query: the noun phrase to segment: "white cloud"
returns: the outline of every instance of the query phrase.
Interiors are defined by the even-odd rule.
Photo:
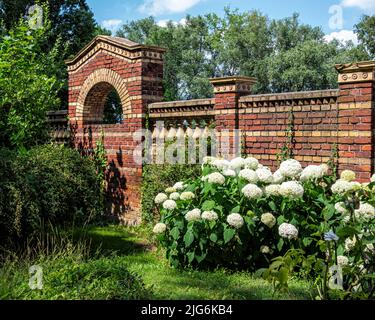
[[[107,29],[108,29],[113,32],[114,31],[123,23],[123,21],[119,19],[108,19],[110,20],[105,20],[102,22],[102,26]]]
[[[145,0],[143,4],[139,8],[140,12],[156,16],[167,13],[176,13],[183,12],[199,3],[199,2],[203,0]]]
[[[375,12],[375,0],[342,0],[342,1],[341,5],[345,7],[357,7],[361,9],[366,13],[371,14]]]
[[[164,20],[159,20],[157,23],[158,26],[162,27],[166,27],[169,21],[171,21],[175,26],[180,25],[184,26],[185,25],[186,25],[187,20],[184,18],[180,19],[182,20],[176,21],[166,19]]]
[[[325,41],[329,42],[335,39],[343,43],[344,43],[351,40],[354,44],[358,44],[358,39],[356,34],[351,30],[342,30],[338,32],[333,32],[329,34],[324,37]]]

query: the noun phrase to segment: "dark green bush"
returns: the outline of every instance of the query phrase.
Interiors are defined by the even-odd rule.
[[[0,245],[11,241],[22,240],[45,229],[47,225],[58,226],[80,225],[94,221],[102,212],[103,198],[101,184],[97,176],[95,164],[89,159],[83,157],[76,151],[62,146],[47,145],[36,147],[25,153],[20,154],[4,149],[0,149]]]
[[[174,185],[178,181],[182,181],[190,178],[194,178],[200,176],[200,165],[153,165],[145,165],[143,169],[142,188],[142,218],[147,222],[154,222],[154,217],[157,212],[155,211],[156,207],[154,201],[157,194],[164,191],[165,189]]]

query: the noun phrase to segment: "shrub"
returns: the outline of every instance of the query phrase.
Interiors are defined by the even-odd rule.
[[[95,165],[90,159],[84,158],[76,151],[62,146],[47,145],[33,148],[28,152],[20,154],[4,149],[0,150],[0,173],[2,177],[0,184],[0,226],[2,242],[22,239],[42,231],[45,225],[50,225],[56,226],[88,223],[98,217],[102,212],[103,197],[101,185],[97,177]]]
[[[147,222],[153,222],[155,217],[160,213],[154,205],[154,200],[159,191],[164,189],[171,185],[174,181],[178,181],[200,176],[200,166],[196,165],[145,165],[143,169],[142,186],[142,218]]]
[[[48,141],[48,127],[46,121],[46,111],[55,108],[60,104],[57,94],[61,86],[56,77],[52,75],[59,52],[55,49],[47,53],[43,47],[46,35],[50,29],[50,23],[46,20],[44,26],[35,30],[30,29],[27,22],[21,19],[19,23],[11,29],[7,35],[0,35],[0,147],[27,148]]]
[[[168,190],[156,197],[156,202],[160,203],[161,221],[154,229],[173,266],[211,267],[222,266],[255,270],[268,265],[273,258],[285,255],[292,249],[299,249],[306,258],[303,266],[309,275],[315,276],[321,272],[318,264],[327,266],[326,257],[330,257],[330,264],[345,260],[342,256],[346,254],[352,269],[352,275],[359,273],[359,264],[365,275],[373,274],[375,233],[375,198],[372,189],[375,183],[366,186],[354,181],[356,174],[346,171],[337,182],[330,174],[328,166],[309,166],[304,169],[297,160],[284,161],[277,172],[273,173],[253,158],[239,158],[229,161],[207,158],[200,179],[189,179],[179,183],[180,198],[173,194],[173,201]],[[340,239],[334,246],[327,238],[330,231],[336,231]],[[374,287],[367,283],[366,290]],[[282,277],[287,273],[281,272]],[[366,276],[367,281],[372,277]]]

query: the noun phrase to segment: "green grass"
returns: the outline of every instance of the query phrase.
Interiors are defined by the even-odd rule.
[[[32,253],[9,257],[0,268],[0,299],[29,299],[48,300],[63,299],[67,300],[86,299],[92,300],[115,299],[193,300],[242,300],[281,299],[285,300],[296,299],[311,299],[308,283],[295,280],[291,282],[289,293],[273,295],[272,286],[267,282],[258,278],[254,278],[249,272],[232,272],[220,269],[213,271],[179,270],[170,267],[163,251],[155,246],[154,240],[151,231],[144,227],[128,228],[116,226],[92,227],[87,229],[64,232],[59,231],[46,242],[54,245],[41,244],[33,247]],[[44,287],[41,291],[30,290],[28,283],[29,278],[28,267],[36,264],[43,267],[43,275]]]
[[[85,233],[85,237],[90,238],[93,251],[99,248],[105,254],[111,254],[115,250],[129,270],[140,275],[147,287],[152,288],[154,299],[178,300],[182,299],[191,300],[199,299],[206,300],[216,299],[220,300],[225,299],[235,300],[244,299],[248,300],[277,299],[311,299],[308,283],[295,280],[291,282],[289,293],[273,295],[272,285],[262,279],[255,278],[248,272],[230,272],[226,270],[207,271],[185,270],[178,270],[169,266],[168,262],[164,257],[164,252],[153,245],[149,230],[142,228],[113,227],[96,227],[88,229]]]

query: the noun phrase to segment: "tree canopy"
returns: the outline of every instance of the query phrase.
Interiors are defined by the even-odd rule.
[[[337,74],[333,64],[371,59],[374,42],[373,29],[373,17],[364,17],[355,29],[362,44],[355,46],[351,41],[343,44],[335,40],[328,43],[321,28],[303,24],[299,20],[298,14],[279,20],[271,19],[259,11],[241,12],[227,8],[223,17],[214,14],[210,14],[193,17],[187,15],[185,24],[178,24],[171,21],[164,26],[159,26],[153,17],[130,22],[122,26],[117,35],[137,42],[161,46],[167,49],[165,61],[165,75],[164,80],[166,100],[190,99],[212,96],[212,89],[208,79],[213,77],[235,75],[242,75],[256,77],[258,81],[252,90],[257,93],[326,89],[337,87]]]

